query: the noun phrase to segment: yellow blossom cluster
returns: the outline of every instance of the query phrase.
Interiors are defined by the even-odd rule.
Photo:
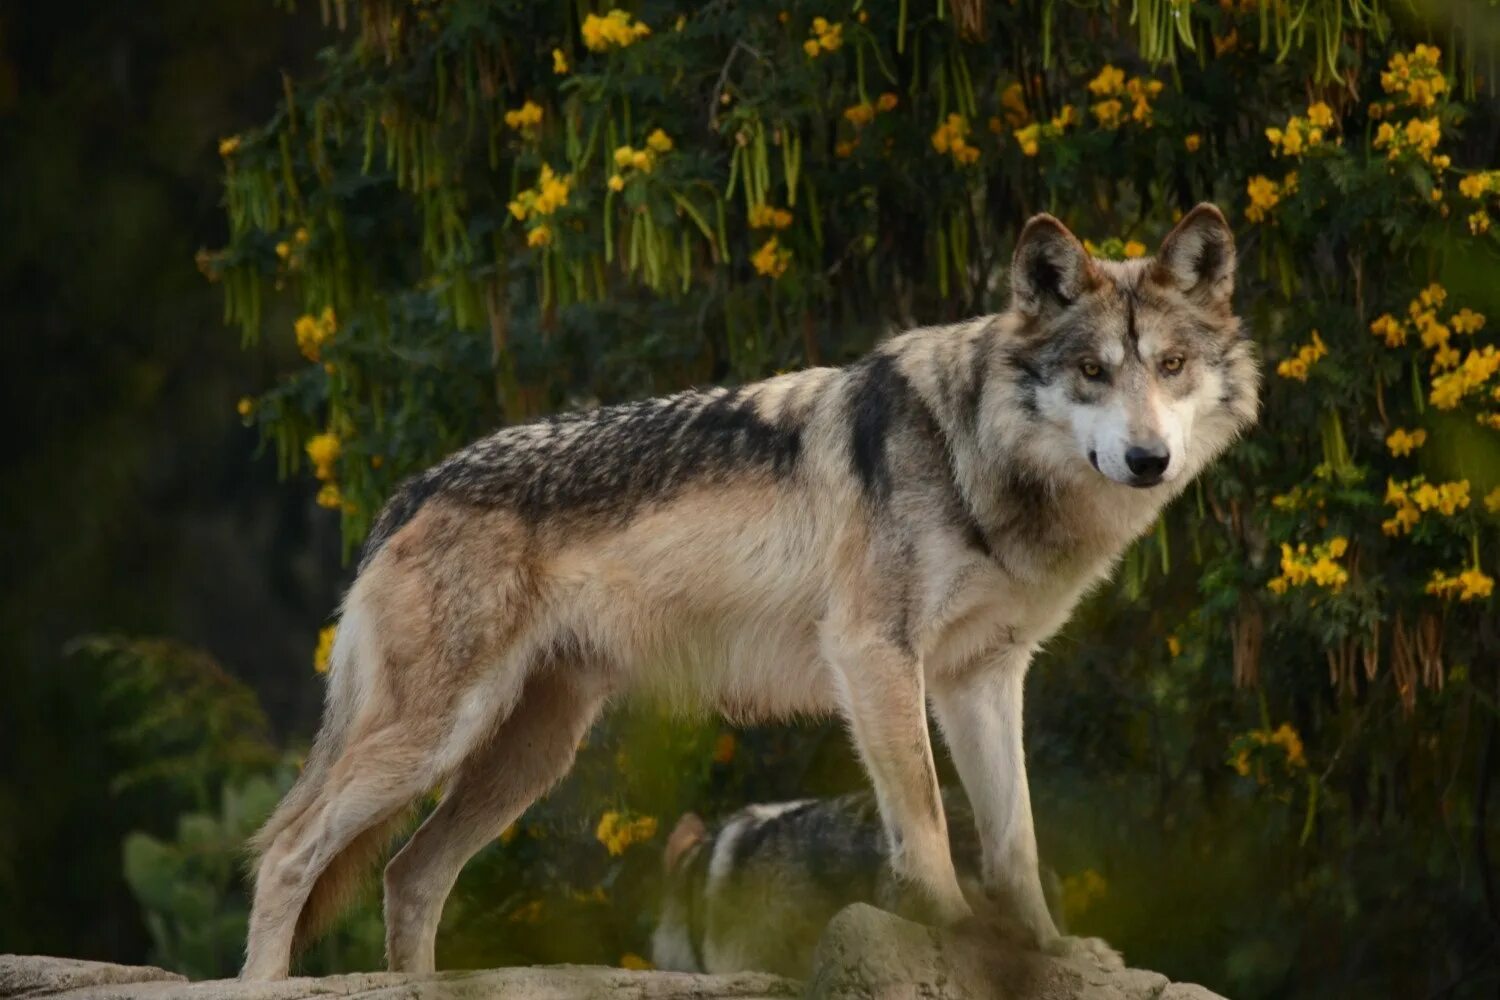
[[[543,164],[536,187],[521,192],[508,205],[509,210],[518,221],[528,223],[527,242],[530,247],[548,246],[553,240],[553,231],[545,220],[562,207],[567,205],[573,182],[572,175],[557,175],[548,164]]]
[[[1484,389],[1487,383],[1500,369],[1500,354],[1492,344],[1479,348],[1472,348],[1462,362],[1452,370],[1436,376],[1432,380],[1429,400],[1437,409],[1450,410],[1461,404],[1465,397]],[[1482,418],[1480,422],[1489,423]]]
[[[297,269],[301,262],[302,252],[310,241],[309,231],[304,227],[299,227],[295,231],[291,240],[283,240],[276,243],[274,249],[279,260],[287,262],[292,269]]]
[[[1475,201],[1485,202],[1491,194],[1500,195],[1500,170],[1492,170],[1472,174],[1461,179],[1458,184],[1458,190],[1463,197]],[[1467,219],[1470,230],[1474,235],[1482,235],[1490,230],[1492,222],[1486,205],[1481,204]]]
[[[305,451],[314,468],[315,477],[323,483],[315,500],[319,505],[331,509],[346,508],[342,495],[334,479],[336,464],[341,454],[342,448],[340,438],[329,430],[310,437],[305,446]]]
[[[1397,160],[1407,156],[1412,156],[1440,169],[1446,169],[1452,161],[1445,155],[1433,155],[1441,137],[1440,119],[1433,117],[1428,119],[1412,118],[1399,128],[1389,122],[1382,122],[1377,131],[1373,144],[1376,149],[1386,148],[1388,160]]]
[[[1252,756],[1257,749],[1265,747],[1280,747],[1285,756],[1285,767],[1289,773],[1306,766],[1305,751],[1300,736],[1290,723],[1284,723],[1275,730],[1265,729],[1251,730],[1235,741],[1236,750],[1230,762],[1240,776],[1249,776],[1252,770]]]
[[[650,35],[652,30],[645,24],[634,20],[628,12],[614,8],[604,15],[588,14],[580,27],[584,44],[590,51],[605,52],[612,48],[625,48]]]
[[[1013,129],[1022,127],[1031,121],[1031,114],[1025,103],[1024,89],[1019,82],[1011,82],[1001,93],[1000,102],[1006,123]],[[990,129],[998,135],[1002,130],[1002,124],[996,118]]]
[[[1439,320],[1438,311],[1447,299],[1447,292],[1440,284],[1432,283],[1408,304],[1408,320],[1403,321],[1388,313],[1380,315],[1370,325],[1371,333],[1382,338],[1388,348],[1404,347],[1411,333],[1416,332],[1423,347],[1434,352],[1430,370],[1437,372],[1461,367],[1464,355],[1452,343],[1453,334],[1472,335],[1485,328],[1486,317],[1466,307],[1448,316],[1446,323]],[[1464,394],[1482,385],[1492,372],[1486,373],[1487,362],[1482,351],[1470,353],[1473,358],[1465,375],[1457,379],[1440,377],[1433,382],[1435,394],[1440,380],[1445,389],[1432,400],[1442,409],[1452,409]]]
[[[1032,157],[1038,155],[1041,138],[1054,139],[1063,135],[1068,127],[1077,125],[1080,119],[1076,109],[1072,104],[1065,104],[1059,113],[1046,123],[1033,122],[1015,130],[1013,134],[1024,156]]]
[[[1500,514],[1500,486],[1497,486],[1484,497],[1483,502],[1486,509],[1489,513],[1496,514]]]
[[[338,328],[335,310],[330,306],[324,308],[319,315],[306,314],[299,317],[294,323],[294,331],[299,351],[310,361],[319,362],[321,353],[321,346],[333,338]]]
[[[1435,484],[1427,482],[1424,477],[1419,476],[1403,482],[1389,478],[1384,503],[1395,508],[1395,515],[1382,523],[1382,531],[1388,536],[1395,537],[1409,533],[1420,520],[1422,513],[1435,511],[1444,516],[1452,516],[1470,505],[1469,482],[1464,480]]]
[[[595,831],[596,839],[605,846],[610,856],[620,856],[630,845],[648,840],[656,835],[658,824],[656,818],[647,816],[632,819],[616,811],[607,811],[601,818]]]
[[[831,23],[824,17],[815,17],[812,22],[810,36],[803,44],[804,51],[811,58],[815,58],[826,52],[836,51],[842,44],[842,23]]]
[[[774,279],[782,276],[790,265],[793,252],[780,246],[777,238],[773,235],[752,255],[751,262],[756,271],[760,274]]]
[[[570,66],[566,54],[559,48],[552,49],[553,69],[555,75],[567,75],[570,71]]]
[[[1412,107],[1427,108],[1434,106],[1438,98],[1448,91],[1447,81],[1440,68],[1441,50],[1435,46],[1418,44],[1410,55],[1398,52],[1390,58],[1387,69],[1381,73],[1381,84],[1386,93],[1394,95],[1404,104]]]
[[[633,170],[643,174],[649,174],[654,171],[659,156],[671,151],[674,147],[674,142],[662,128],[656,128],[647,137],[644,146],[639,149],[626,145],[618,147],[613,154],[614,163],[618,169],[608,180],[608,187],[613,191],[621,191],[625,185],[627,178],[622,171]]]
[[[899,98],[895,93],[887,92],[881,94],[875,102],[863,101],[858,104],[847,107],[843,113],[843,117],[847,120],[858,130],[873,122],[878,112],[888,112],[893,110],[899,105]]]
[[[1454,576],[1448,576],[1440,570],[1434,570],[1433,576],[1424,589],[1427,594],[1450,600],[1456,600],[1467,602],[1486,599],[1492,594],[1494,587],[1494,580],[1476,567],[1464,570]]]
[[[749,223],[752,228],[781,230],[789,227],[793,221],[793,216],[791,212],[785,209],[775,207],[766,202],[754,207],[750,212],[748,218]]]
[[[1311,369],[1318,361],[1329,353],[1327,346],[1317,330],[1312,330],[1310,343],[1298,347],[1295,356],[1284,359],[1278,365],[1276,371],[1279,376],[1305,382]]]
[[[331,654],[336,633],[336,626],[330,625],[320,630],[315,648],[313,665],[316,673],[326,673],[329,669]]]
[[[520,108],[507,111],[504,116],[504,121],[509,128],[528,133],[533,132],[543,119],[543,108],[532,100],[526,100]]]
[[[1408,431],[1402,428],[1396,428],[1387,437],[1385,443],[1391,454],[1396,457],[1403,457],[1409,455],[1424,445],[1427,439],[1427,432],[1423,429]]]
[[[1282,543],[1281,574],[1267,582],[1268,589],[1277,594],[1285,594],[1290,587],[1312,584],[1338,593],[1348,581],[1348,571],[1335,560],[1343,556],[1349,546],[1346,538],[1338,536],[1314,547],[1310,551],[1306,543],[1299,544],[1295,551],[1289,543]]]
[[[962,165],[970,165],[978,161],[980,153],[978,148],[968,143],[967,138],[970,133],[970,127],[966,118],[956,113],[950,113],[944,121],[938,125],[931,137],[931,144],[938,153],[951,155],[955,163]]]
[[[1253,176],[1247,183],[1247,191],[1251,203],[1246,210],[1246,218],[1252,222],[1260,222],[1269,217],[1271,210],[1285,198],[1297,191],[1298,174],[1294,171],[1287,174],[1280,184],[1262,175]]]
[[[1136,77],[1126,78],[1124,71],[1107,63],[1087,85],[1090,92],[1100,99],[1091,105],[1090,110],[1102,128],[1116,129],[1127,119],[1149,127],[1152,120],[1152,102],[1163,90],[1164,84],[1159,80]],[[1125,104],[1127,100],[1131,104],[1127,114]]]
[[[1326,102],[1318,101],[1308,108],[1306,117],[1298,116],[1291,117],[1284,128],[1270,127],[1264,130],[1274,155],[1300,156],[1306,151],[1323,144],[1327,130],[1334,127],[1336,120],[1332,110]]]
[[[218,152],[221,157],[228,158],[234,155],[240,148],[242,141],[238,135],[233,135],[219,140],[218,147]]]

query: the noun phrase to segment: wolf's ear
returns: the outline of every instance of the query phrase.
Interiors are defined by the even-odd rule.
[[[1208,305],[1228,305],[1233,291],[1236,262],[1233,234],[1222,212],[1211,203],[1200,203],[1182,219],[1164,240],[1156,258],[1157,279]]]
[[[1028,221],[1018,238],[1010,273],[1013,305],[1027,315],[1036,316],[1048,308],[1069,305],[1082,294],[1091,282],[1092,266],[1087,252],[1079,240],[1058,220],[1049,214],[1037,214]]]
[[[677,871],[686,855],[698,844],[705,840],[708,835],[706,824],[697,814],[690,812],[682,816],[669,836],[667,841],[664,858],[664,867],[667,874],[673,874]]]

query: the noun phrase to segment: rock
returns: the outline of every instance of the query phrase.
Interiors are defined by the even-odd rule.
[[[817,946],[813,973],[804,994],[810,1000],[991,1000],[1223,1000],[1200,986],[1173,984],[1158,973],[1132,969],[1107,969],[1089,957],[1053,957],[1005,943],[986,931],[938,931],[864,904],[854,904],[841,911],[830,923]]]
[[[422,976],[388,973],[367,973],[255,983],[226,980],[193,982],[161,969],[32,956],[0,955],[0,1000],[430,1000],[594,1000],[600,998],[636,1000],[878,1000],[1223,1000],[1202,987],[1172,983],[1157,973],[1128,969],[1109,969],[1086,957],[1056,958],[1007,944],[985,931],[937,931],[860,903],[838,912],[817,946],[812,977],[807,984],[762,973],[710,975],[566,965],[512,968]]]
[[[421,976],[387,973],[361,973],[318,978],[295,978],[269,983],[247,983],[236,980],[189,981],[163,970],[30,956],[0,955],[0,1000],[47,998],[51,1000],[328,1000],[347,997],[362,1000],[589,1000],[596,998],[624,998],[628,1000],[783,1000],[801,995],[801,983],[759,973],[713,976],[671,972],[644,972],[593,966],[539,966]]]
[[[138,967],[72,959],[35,956],[6,955],[0,955],[0,1000],[24,997],[37,997],[59,992],[90,987],[152,982],[185,982],[184,977],[158,968],[146,966]]]

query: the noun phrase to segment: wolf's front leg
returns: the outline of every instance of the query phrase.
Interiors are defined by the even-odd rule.
[[[897,880],[918,892],[925,918],[949,926],[973,915],[960,889],[952,861],[927,724],[923,674],[916,658],[885,638],[844,634],[825,642],[825,651],[840,682],[842,706],[862,760],[871,777],[891,851],[891,860]]]
[[[1034,939],[1036,946],[1052,954],[1089,954],[1109,967],[1123,964],[1117,952],[1101,939],[1061,936],[1049,912],[1042,887],[1023,748],[1023,689],[1029,654],[1011,653],[961,676],[933,681],[933,701],[945,738],[973,809],[982,848],[982,872],[985,888]]]

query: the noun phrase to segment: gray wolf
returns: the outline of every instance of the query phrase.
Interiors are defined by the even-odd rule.
[[[926,714],[930,701],[978,820],[983,884],[1041,950],[1115,957],[1104,943],[1060,935],[1043,901],[1022,745],[1022,683],[1031,657],[1175,496],[1256,417],[1259,375],[1255,353],[1231,307],[1235,259],[1232,234],[1218,209],[1203,204],[1183,218],[1152,257],[1116,263],[1096,259],[1052,216],[1033,217],[1017,239],[1004,313],[896,335],[847,368],[813,368],[733,389],[693,391],[506,428],[467,447],[401,486],[377,520],[344,605],[331,660],[324,721],[303,774],[252,843],[259,854],[243,977],[285,977],[295,941],[314,933],[381,850],[413,801],[441,783],[445,797],[385,869],[386,956],[391,970],[432,971],[440,910],[463,864],[569,769],[579,741],[605,702],[633,691],[742,720],[836,713],[845,720],[874,787],[895,877],[930,921],[954,924],[972,917],[951,860]]]
[[[683,815],[668,838],[664,855],[664,884],[658,921],[652,937],[652,961],[657,967],[677,971],[719,973],[762,970],[801,980],[809,975],[816,940],[836,912],[854,901],[892,908],[900,903],[901,887],[894,882],[889,845],[874,794],[862,791],[833,798],[751,804],[711,827],[693,812]],[[972,813],[960,790],[944,788],[942,797],[950,838],[950,852],[965,895],[979,911],[987,905],[980,883],[981,848]],[[1050,911],[1060,927],[1057,876],[1043,866],[1043,882]]]

